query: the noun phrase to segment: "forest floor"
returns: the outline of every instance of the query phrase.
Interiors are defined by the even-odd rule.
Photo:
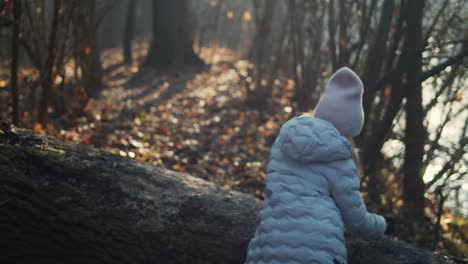
[[[67,121],[65,125],[50,125],[44,128],[37,124],[31,128],[38,132],[56,136],[61,139],[90,144],[119,155],[165,167],[177,171],[190,173],[195,176],[215,182],[227,188],[231,188],[253,194],[260,198],[263,196],[263,183],[271,146],[282,123],[290,117],[292,109],[289,105],[293,94],[292,80],[275,80],[273,97],[268,103],[269,112],[249,107],[247,103],[247,91],[240,80],[248,74],[249,61],[240,60],[240,55],[223,48],[215,49],[203,49],[200,56],[207,62],[207,66],[201,70],[187,69],[180,71],[157,72],[150,70],[141,70],[136,66],[126,66],[122,64],[122,58],[118,50],[109,50],[103,54],[103,65],[106,73],[104,80],[106,87],[97,98],[91,100],[87,107],[87,117]],[[136,55],[137,60],[145,57]]]

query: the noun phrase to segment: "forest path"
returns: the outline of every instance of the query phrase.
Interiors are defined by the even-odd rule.
[[[203,51],[205,61],[215,61],[201,71],[197,72],[189,69],[184,72],[161,72],[157,74],[148,70],[141,77],[140,84],[125,85],[139,68],[124,66],[104,65],[108,70],[104,80],[108,88],[104,89],[98,98],[91,100],[87,108],[93,122],[84,120],[65,130],[56,131],[59,138],[91,144],[116,154],[161,166],[178,171],[187,172],[195,176],[210,180],[228,188],[232,188],[262,196],[264,178],[271,145],[281,124],[291,115],[286,112],[293,90],[285,84],[288,80],[278,80],[273,88],[273,93],[282,95],[269,101],[269,109],[275,109],[266,115],[260,110],[248,107],[246,103],[247,92],[240,79],[247,74],[248,61],[238,59],[237,55],[228,50],[219,48],[215,51],[207,49]],[[118,61],[118,53],[109,54],[108,61]],[[266,120],[260,116],[269,116]]]

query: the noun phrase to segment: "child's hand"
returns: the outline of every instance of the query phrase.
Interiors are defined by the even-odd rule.
[[[395,223],[395,219],[391,216],[384,216],[384,217],[386,221],[387,225],[385,233],[386,235],[390,235],[394,233],[395,229],[394,231],[395,227],[394,225]]]

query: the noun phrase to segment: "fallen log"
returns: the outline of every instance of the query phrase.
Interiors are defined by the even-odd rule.
[[[249,195],[219,187],[214,184],[192,176],[146,165],[81,144],[70,144],[49,137],[41,136],[26,130],[0,130],[0,263],[243,263],[248,242],[254,233],[261,205],[260,201]],[[372,241],[349,239],[350,263],[452,263],[439,256],[398,241],[384,238]]]

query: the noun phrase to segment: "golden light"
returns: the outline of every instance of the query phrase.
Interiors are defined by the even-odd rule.
[[[226,15],[228,19],[232,19],[234,16],[234,12],[232,11],[228,11]]]
[[[62,83],[63,79],[63,77],[59,75],[58,74],[55,78],[54,83],[56,85],[60,85],[58,84]]]
[[[250,11],[244,11],[243,16],[243,20],[246,22],[250,22],[252,19],[252,15]]]
[[[5,88],[7,86],[8,82],[6,80],[0,79],[0,88]]]
[[[140,69],[136,66],[132,66],[130,69],[131,72],[133,73],[137,73],[139,70]]]
[[[68,63],[65,67],[65,76],[69,78],[74,76],[74,72],[75,74],[74,70],[73,66],[72,66],[69,64]]]

